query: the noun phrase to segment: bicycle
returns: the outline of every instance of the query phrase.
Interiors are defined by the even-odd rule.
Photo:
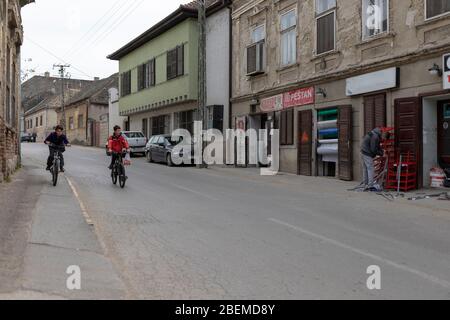
[[[49,147],[55,150],[53,160],[52,166],[50,167],[50,171],[52,175],[52,180],[53,186],[55,186],[56,187],[58,180],[59,173],[61,161],[61,156],[63,149],[64,151],[65,146],[61,146],[52,144],[49,144]]]
[[[124,153],[120,153],[112,152],[112,156],[113,155],[117,156],[113,165],[113,168],[111,172],[111,176],[113,184],[116,185],[118,181],[121,188],[124,188],[128,177],[126,176],[125,167],[123,163],[123,161]]]

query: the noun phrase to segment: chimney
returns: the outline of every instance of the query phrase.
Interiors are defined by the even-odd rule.
[[[44,74],[46,78],[49,78],[50,76],[50,72],[46,71],[48,72],[44,72],[46,73]]]

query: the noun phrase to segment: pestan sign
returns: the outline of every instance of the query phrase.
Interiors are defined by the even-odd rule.
[[[450,89],[450,54],[446,54],[443,58],[443,83],[444,89]]]
[[[260,105],[261,111],[265,112],[269,112],[280,111],[284,109],[312,104],[315,102],[315,92],[314,87],[308,87],[295,90],[267,98],[262,100]]]
[[[304,88],[285,93],[284,95],[283,104],[285,109],[288,108],[307,105],[309,104],[313,104],[315,101],[315,92],[314,87],[310,87],[308,88]]]

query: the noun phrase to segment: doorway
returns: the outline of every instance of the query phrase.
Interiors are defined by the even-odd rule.
[[[444,169],[450,168],[450,100],[438,102],[437,118],[438,138],[437,136],[438,161],[440,166]]]

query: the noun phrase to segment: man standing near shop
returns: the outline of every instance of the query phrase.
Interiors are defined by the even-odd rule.
[[[374,160],[377,156],[384,156],[384,152],[381,146],[382,133],[380,128],[375,128],[364,137],[361,148],[361,155],[363,170],[363,181],[361,185],[365,187],[365,190],[372,191],[381,191],[381,187],[374,179],[375,175]]]

